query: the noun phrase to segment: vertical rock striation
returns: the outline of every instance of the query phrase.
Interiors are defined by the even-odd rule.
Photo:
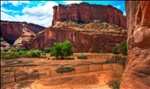
[[[75,4],[65,5],[61,5],[61,4],[57,6],[54,6],[53,9],[54,13],[53,18],[53,25],[58,21],[73,20],[71,21],[80,22],[78,23],[83,22],[91,22],[95,20],[105,21],[106,22],[120,26],[124,28],[126,28],[126,17],[124,17],[122,12],[116,8],[110,5],[104,6],[105,5],[100,5],[84,3],[79,3],[81,4]]]
[[[128,58],[127,62],[126,67],[123,74],[121,86],[121,89],[150,89],[150,1],[126,1],[127,20],[128,34]]]
[[[46,28],[45,30],[41,32],[31,41],[27,44],[27,48],[30,49],[34,48],[35,49],[43,49],[45,47],[49,46],[49,47],[53,46],[53,43],[56,42],[64,42],[65,40],[69,40],[71,42],[73,49],[74,52],[97,52],[97,50],[102,50],[104,52],[112,52],[112,48],[116,46],[116,44],[118,44],[122,42],[124,40],[126,40],[126,35],[116,35],[108,34],[110,35],[106,34],[100,34],[94,35],[96,34],[90,35],[82,33],[70,28],[64,27],[59,28],[49,27],[51,28]]]

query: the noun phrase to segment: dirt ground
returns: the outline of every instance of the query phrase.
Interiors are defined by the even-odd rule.
[[[115,77],[116,73],[112,70],[106,70],[104,71],[95,72],[79,74],[71,75],[56,77],[45,79],[35,80],[37,81],[31,82],[32,81],[25,82],[21,82],[12,86],[10,86],[4,89],[113,89],[108,85],[109,81],[115,80],[121,78],[116,76]]]
[[[95,58],[94,57],[86,59],[77,59],[77,56],[75,56],[79,54],[77,53],[74,54],[74,55],[62,60],[54,60],[54,57],[50,57],[50,55],[48,54],[46,54],[46,58],[19,58],[7,60],[2,59],[1,62],[1,66],[13,66],[28,65],[33,65],[31,66],[37,65],[41,65],[39,66],[46,65],[61,65],[65,64],[63,65],[68,64],[75,65],[82,64],[97,63],[103,63],[107,61],[107,58],[108,54],[100,54],[94,53],[96,54],[92,53],[94,54],[89,53],[85,53],[83,54],[89,55],[96,56],[94,55],[98,56],[99,54],[99,57]]]
[[[5,89],[112,89],[108,84],[109,82],[113,80],[120,79],[122,74],[121,74],[117,76],[116,71],[112,70],[101,70],[103,71],[91,72],[78,74],[68,75],[53,77],[43,79],[32,81],[23,81],[16,84],[13,84],[6,87],[8,88],[2,88]],[[86,64],[99,63],[103,63],[107,61],[107,60],[103,55],[103,57],[99,59],[100,58],[93,59],[95,58],[89,59],[78,59],[75,57],[69,57],[72,59],[57,60],[47,59],[51,57],[47,54],[46,58],[20,58],[8,60],[2,60],[1,62],[1,66],[2,68],[3,69],[3,66],[27,66],[25,65],[32,66],[42,66],[40,67],[47,65],[45,66],[58,65],[75,65]],[[3,70],[2,70],[0,71],[3,72]]]

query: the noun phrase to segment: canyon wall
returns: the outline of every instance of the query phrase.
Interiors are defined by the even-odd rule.
[[[59,4],[58,6],[54,6],[53,9],[54,13],[53,18],[53,24],[54,26],[57,21],[64,21],[69,20],[77,22],[93,22],[95,20],[99,20],[104,22],[104,21],[109,23],[117,25],[121,27],[126,28],[126,18],[121,11],[114,7],[110,5],[104,6],[105,5],[100,5],[84,3],[79,3],[81,4],[77,4],[63,5]]]
[[[74,52],[97,52],[98,50],[102,50],[104,52],[112,52],[112,48],[116,46],[118,44],[127,39],[125,34],[123,37],[122,35],[118,36],[120,35],[104,34],[90,35],[81,33],[81,32],[76,31],[70,28],[64,27],[59,28],[49,27],[51,28],[46,28],[43,32],[39,33],[33,40],[26,45],[29,49],[33,48],[38,49],[42,49],[47,46],[51,47],[52,46],[54,42],[64,42],[65,40],[69,40],[71,43],[73,47]]]
[[[126,1],[127,20],[128,38],[128,58],[126,66],[123,74],[121,86],[121,89],[150,89],[150,1]]]
[[[23,33],[23,24],[24,24],[26,28],[34,32],[34,33],[38,33],[38,32],[43,30],[46,28],[44,27],[33,24],[24,22],[17,22],[5,21],[1,21],[1,26],[0,24],[1,29],[0,30],[0,34],[8,43],[13,44],[15,40],[17,40]]]

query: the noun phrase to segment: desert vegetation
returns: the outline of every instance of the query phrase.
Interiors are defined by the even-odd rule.
[[[50,70],[50,76],[53,77],[53,76],[70,74],[74,75],[75,74],[87,72],[98,71],[102,70],[101,67],[100,66],[110,65],[109,67],[110,68],[114,67],[112,65],[115,65],[118,64],[124,67],[126,59],[126,56],[121,55],[117,53],[117,54],[106,53],[102,53],[102,52],[99,48],[98,51],[95,53],[73,53],[73,51],[71,43],[69,41],[65,41],[61,43],[53,43],[55,44],[51,47],[46,47],[42,50],[33,49],[29,50],[28,50],[25,48],[17,48],[5,49],[1,52],[2,54],[2,59],[13,59],[12,62],[7,63],[6,63],[8,68],[8,65],[19,65],[14,63],[20,63],[20,65],[38,65],[38,66],[43,65],[49,65],[50,67],[51,63],[54,65],[58,65],[56,69],[54,70]],[[25,77],[25,79],[30,79],[30,75],[37,76],[33,78],[35,78],[40,79],[42,75],[38,69],[38,71],[38,73],[32,73],[24,76],[28,76],[28,78]],[[115,82],[111,82],[110,85],[113,89],[119,89],[119,86],[120,82],[119,82],[113,81]],[[48,53],[51,58],[55,57],[55,59],[61,59],[59,60],[49,60],[45,61]],[[23,62],[23,59],[18,59],[21,58],[26,58],[30,60],[30,62]],[[123,51],[124,49],[125,43],[121,42]],[[65,60],[70,57],[67,56],[71,56],[74,60]],[[36,64],[36,59],[40,61],[41,60],[44,62],[39,62]],[[7,71],[7,70],[6,70],[3,76],[4,78]],[[80,68],[84,68],[81,72]],[[92,68],[97,67],[98,67],[98,68],[94,69]],[[81,59],[87,59],[85,60],[79,60]],[[19,74],[23,76],[25,75],[21,74]],[[19,79],[19,77],[15,77],[18,79]],[[31,59],[34,58],[34,61]],[[20,81],[22,80],[18,80],[16,81]],[[118,53],[118,48],[117,51]],[[40,60],[38,59],[41,58]],[[97,69],[99,68],[100,67],[100,69]],[[33,69],[36,70],[37,70],[37,69]],[[17,71],[19,70],[14,70]],[[7,62],[7,60],[5,61]],[[111,65],[109,64],[113,64]],[[49,69],[48,67],[47,69]],[[13,71],[12,69],[11,71]],[[27,74],[26,72],[25,74]],[[18,75],[17,73],[16,75]],[[62,59],[64,60],[61,60]],[[53,63],[54,61],[54,64]],[[55,72],[57,73],[54,73]],[[13,82],[13,79],[12,80]],[[4,82],[5,84],[5,81]]]
[[[34,57],[40,57],[41,55],[41,51],[40,50],[36,50],[34,49],[28,50],[25,48],[17,48],[15,49],[14,48],[10,49],[8,51],[8,48],[6,52],[6,49],[1,52],[2,56],[0,56],[4,59],[11,59],[25,57],[29,58]]]
[[[105,22],[98,21],[94,21],[89,23],[80,23],[69,20],[70,21],[65,20],[67,21],[59,22],[59,21],[52,27],[67,27],[72,28],[78,31],[80,31],[85,34],[91,34],[89,35],[96,34],[113,34],[118,35],[124,33],[122,34],[126,34],[126,30],[123,29],[123,28],[116,25]]]
[[[51,52],[51,48],[49,47],[45,47],[44,50],[45,53],[50,53]]]
[[[78,54],[77,58],[80,59],[87,59],[87,55],[82,53],[80,54]]]
[[[55,58],[58,59],[63,59],[65,57],[72,55],[73,53],[72,47],[70,42],[68,41],[66,41],[62,43],[54,43],[54,45],[51,49],[50,55],[53,56],[57,57]]]
[[[109,84],[109,86],[110,86],[114,89],[120,89],[120,81],[118,80],[113,80],[115,81],[111,81]]]
[[[75,71],[75,68],[67,66],[62,66],[58,67],[55,71],[58,73],[65,73]]]
[[[121,53],[123,55],[127,55],[127,44],[126,40],[122,42],[118,45],[121,47],[116,46],[113,48],[112,53],[115,54]]]

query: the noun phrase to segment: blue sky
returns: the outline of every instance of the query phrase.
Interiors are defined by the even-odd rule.
[[[53,10],[52,7],[56,5],[61,4],[67,5],[68,4],[75,3],[88,2],[90,4],[96,4],[111,5],[117,8],[122,11],[124,15],[126,15],[125,12],[125,1],[107,1],[109,0],[103,1],[87,1],[83,0],[77,1],[67,1],[63,0],[59,1],[58,0],[54,1],[50,0],[52,1],[41,0],[40,2],[40,0],[36,1],[18,1],[4,0],[2,1],[1,2],[1,20],[14,21],[18,21],[23,22],[23,21],[36,24],[46,27],[47,27],[51,26],[53,14]]]

